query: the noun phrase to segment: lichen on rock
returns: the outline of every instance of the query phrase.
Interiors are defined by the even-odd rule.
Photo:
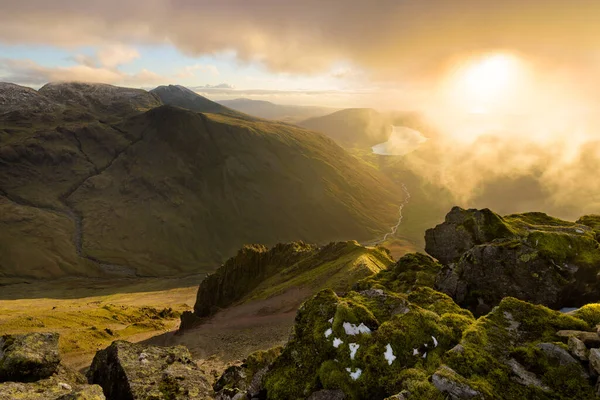
[[[107,398],[117,400],[145,400],[206,399],[212,398],[212,390],[207,379],[192,359],[188,350],[182,346],[164,348],[131,343],[123,341],[115,341],[107,348],[97,353],[87,374],[89,382],[102,386]]]

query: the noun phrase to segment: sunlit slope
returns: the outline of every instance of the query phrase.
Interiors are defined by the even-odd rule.
[[[243,244],[259,242],[269,244],[297,239],[317,242],[350,238],[369,239],[385,230],[395,218],[395,208],[402,195],[389,180],[367,165],[360,162],[324,136],[283,124],[247,121],[220,115],[203,115],[172,107],[163,106],[133,118],[119,128],[141,139],[131,146],[102,173],[91,178],[71,195],[69,200],[83,217],[84,249],[93,257],[113,263],[133,265],[143,274],[159,274],[213,269]]]

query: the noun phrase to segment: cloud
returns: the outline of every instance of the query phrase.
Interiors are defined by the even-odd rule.
[[[135,48],[119,44],[114,45],[105,46],[98,50],[96,56],[100,64],[101,65],[108,68],[115,68],[118,66],[129,63],[141,56]]]
[[[31,60],[19,60],[0,58],[0,80],[33,86],[40,86],[48,82],[55,81],[75,81],[94,82],[116,84],[131,86],[137,86],[156,83],[154,84],[164,83],[167,79],[151,71],[144,69],[137,73],[133,74],[128,74],[118,70],[86,64],[82,64],[66,67],[46,67],[38,64]]]
[[[554,63],[572,66],[583,60],[597,64],[596,38],[600,36],[600,25],[596,22],[600,11],[600,2],[589,0],[533,0],[525,2],[520,0],[433,0],[413,1],[381,0],[374,2],[359,0],[304,1],[256,0],[250,6],[246,0],[215,1],[203,0],[147,0],[142,8],[136,0],[106,0],[102,2],[83,2],[72,0],[24,0],[3,5],[0,20],[0,41],[7,43],[29,43],[57,45],[66,47],[115,43],[171,44],[190,55],[211,54],[223,51],[233,51],[240,60],[262,62],[273,70],[305,73],[325,71],[339,60],[349,60],[379,76],[391,79],[421,78],[439,72],[439,67],[456,55],[494,49],[509,49]]]
[[[186,66],[176,74],[176,78],[191,78],[196,77],[196,73],[199,72],[216,76],[220,75],[218,68],[213,65],[198,64],[194,64],[196,65]]]

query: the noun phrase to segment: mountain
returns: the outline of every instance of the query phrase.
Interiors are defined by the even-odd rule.
[[[216,113],[228,115],[233,117],[248,118],[250,116],[242,114],[220,104],[212,101],[202,96],[187,88],[180,85],[169,85],[167,86],[160,86],[150,91],[150,93],[154,94],[161,100],[163,104],[174,106],[198,112],[209,113]]]
[[[51,278],[76,275],[96,276],[121,275],[160,276],[213,270],[245,243],[258,243],[270,245],[283,241],[301,240],[320,243],[353,238],[367,240],[379,235],[393,225],[403,193],[377,171],[356,159],[323,135],[286,124],[224,114],[204,114],[161,104],[157,94],[105,85],[61,84],[49,84],[35,94],[24,88],[19,90],[40,99],[42,106],[26,112],[32,117],[25,120],[14,118],[24,109],[0,108],[0,219],[2,244],[0,252],[0,281],[5,282],[28,278]]]
[[[238,99],[217,101],[218,103],[230,108],[244,113],[262,118],[269,119],[278,120],[290,123],[296,123],[311,118],[326,115],[336,111],[338,109],[327,107],[287,105],[277,104],[268,101],[240,98]]]
[[[392,120],[389,116],[367,108],[353,108],[341,110],[324,116],[307,119],[297,125],[323,133],[330,137],[344,147],[369,147],[386,141],[391,133]]]

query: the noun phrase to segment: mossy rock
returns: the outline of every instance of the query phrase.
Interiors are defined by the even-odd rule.
[[[444,357],[445,363],[457,373],[469,386],[482,393],[485,398],[514,399],[518,398],[537,399],[591,399],[594,395],[593,386],[583,372],[583,367],[573,359],[576,364],[562,365],[540,350],[540,344],[558,342],[557,330],[578,330],[587,329],[589,325],[585,321],[547,308],[539,305],[535,305],[512,298],[506,298],[489,314],[478,319],[476,323],[465,330],[459,348],[448,352]],[[528,377],[527,381],[523,380],[523,376]],[[565,346],[560,344],[550,346]]]
[[[355,290],[364,290],[373,288],[378,285],[398,293],[405,293],[415,288],[424,286],[433,287],[435,282],[435,278],[442,268],[442,265],[427,255],[420,253],[409,253],[400,258],[395,264],[373,276],[358,282],[353,288]]]
[[[333,392],[343,391],[350,399],[381,399],[411,388],[425,396],[436,392],[426,378],[437,369],[445,352],[457,345],[464,330],[475,321],[468,311],[456,306],[449,297],[426,287],[412,291],[415,303],[409,301],[410,295],[391,292],[383,286],[358,291],[352,291],[341,297],[330,291],[323,291],[305,303],[298,312],[292,338],[267,374],[265,385],[269,399],[283,399],[306,398],[313,393],[323,390]],[[406,374],[406,370],[421,371],[417,374]]]
[[[212,389],[203,373],[193,361],[188,350],[184,346],[170,347],[161,347],[149,346],[121,341],[115,341],[106,349],[102,350],[97,353],[87,374],[89,382],[100,385],[109,399],[122,400],[145,400],[208,399],[212,398]]]
[[[58,333],[31,333],[19,335],[5,335],[0,338],[0,382],[12,381],[23,382],[30,382],[35,381],[49,377],[57,371],[60,363],[60,359],[58,349],[58,343],[59,337]]]
[[[228,367],[213,386],[213,388],[218,398],[223,398],[239,396],[244,396],[249,398],[253,398],[260,395],[264,390],[263,386],[264,378],[271,365],[281,353],[283,347],[275,347],[266,351],[260,350],[251,354],[245,359],[241,365],[233,365]]]
[[[451,296],[459,305],[467,307],[479,315],[487,313],[505,297],[514,297],[558,309],[565,307],[577,307],[600,300],[600,244],[596,239],[596,232],[587,225],[565,221],[540,213],[515,214],[501,217],[488,210],[464,210],[455,207],[448,215],[444,223],[429,231],[426,237],[428,241],[427,251],[446,264],[436,278],[435,287]],[[588,217],[582,221],[593,225],[594,218]]]

